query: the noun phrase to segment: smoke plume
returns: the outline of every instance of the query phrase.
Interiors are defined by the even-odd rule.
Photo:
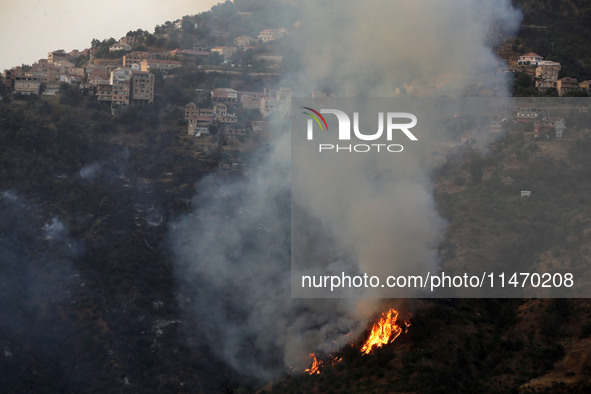
[[[179,300],[191,322],[207,344],[240,372],[265,381],[293,367],[301,370],[307,366],[309,351],[332,352],[352,339],[364,329],[368,318],[379,310],[379,300],[318,300],[292,299],[290,292],[290,138],[286,128],[277,122],[272,145],[258,156],[245,177],[211,175],[197,185],[192,214],[178,219],[171,229],[171,244],[177,258],[176,272],[181,286]],[[296,96],[308,96],[316,90],[339,96],[368,97],[432,94],[458,97],[467,93],[494,92],[495,87],[487,85],[498,62],[490,47],[498,33],[509,33],[518,26],[520,16],[507,0],[494,2],[474,0],[436,1],[333,0],[301,2],[303,19],[290,29],[289,44],[299,63],[298,71],[285,75],[283,85],[292,86]],[[316,177],[310,177],[298,184],[294,196],[300,209],[320,224],[308,227],[311,237],[328,240],[339,254],[339,247],[358,271],[382,274],[419,264],[431,269],[437,265],[436,246],[444,227],[434,205],[428,173],[434,164],[431,146],[427,143],[407,158],[407,165],[394,167],[387,162],[367,162],[340,172],[329,165],[309,164],[319,170]],[[434,139],[445,139],[445,130],[437,130]],[[506,85],[496,85],[496,93],[504,94]]]

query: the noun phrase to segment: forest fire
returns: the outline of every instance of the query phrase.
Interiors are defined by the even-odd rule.
[[[382,313],[380,319],[373,324],[371,332],[368,338],[364,343],[360,350],[363,355],[369,354],[373,349],[381,347],[392,342],[403,333],[406,333],[411,324],[408,320],[404,321],[404,326],[398,325],[399,312],[392,308]],[[302,372],[311,375],[319,375],[325,364],[322,360],[318,360],[314,352],[309,354],[313,364]],[[327,364],[334,365],[342,361],[342,357],[337,357],[332,355],[326,360]]]
[[[316,355],[314,353],[310,353],[310,357],[312,360],[312,364],[310,368],[306,369],[302,372],[310,375],[321,374],[321,369],[325,366],[325,362],[317,359]],[[326,363],[330,365],[334,365],[342,361],[342,357],[337,357],[330,355]]]
[[[312,366],[309,368],[304,370],[304,373],[308,373],[309,375],[320,374],[320,367],[322,366],[322,362],[317,360],[317,359],[314,353],[310,353],[310,357],[312,360]]]
[[[407,330],[411,323],[405,320],[404,328],[397,324],[399,312],[392,308],[382,313],[381,317],[372,327],[371,333],[366,341],[360,349],[363,354],[369,354],[374,348],[378,348],[394,341],[402,332]]]

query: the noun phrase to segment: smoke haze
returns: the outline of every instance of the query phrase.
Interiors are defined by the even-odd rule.
[[[212,175],[197,185],[192,214],[178,219],[171,229],[171,244],[177,258],[177,277],[181,286],[179,299],[190,321],[204,336],[203,340],[240,372],[265,381],[292,367],[301,370],[309,365],[309,351],[332,352],[349,342],[364,329],[368,318],[379,310],[382,301],[365,299],[319,300],[292,299],[290,291],[290,137],[286,127],[278,121],[271,147],[256,160],[261,165],[249,169],[247,178]],[[476,0],[438,1],[349,1],[301,2],[304,17],[290,33],[290,44],[300,64],[299,71],[284,76],[283,85],[293,86],[295,95],[308,96],[314,91],[323,91],[340,96],[361,97],[390,97],[400,94],[415,94],[428,85],[430,93],[457,97],[481,87],[498,64],[489,44],[492,30],[508,33],[517,28],[520,16],[508,1],[489,2]],[[318,225],[306,227],[309,238],[326,239],[336,256],[333,264],[375,274],[388,274],[395,268],[403,273],[406,267],[420,265],[433,270],[437,265],[436,246],[445,226],[435,210],[428,173],[434,164],[433,147],[427,135],[422,146],[396,162],[360,160],[344,170],[335,163],[306,163],[317,175],[298,180],[293,195],[298,207]],[[432,132],[433,141],[445,139],[445,129]]]
[[[495,44],[489,33],[509,33],[516,29],[520,21],[520,14],[512,8],[509,1],[490,2],[473,0],[458,0],[442,2],[434,0],[418,1],[409,0],[395,1],[372,0],[363,2],[351,0],[339,1],[334,0],[319,2],[304,2],[306,19],[301,22],[295,34],[301,50],[302,72],[298,76],[298,87],[304,87],[300,93],[304,96],[315,90],[328,90],[339,96],[392,97],[397,89],[413,83],[430,83],[436,85],[441,93],[448,95],[461,95],[470,83],[491,75],[499,61],[487,44]]]

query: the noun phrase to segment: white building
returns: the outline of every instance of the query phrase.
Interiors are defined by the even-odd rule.
[[[278,29],[266,29],[260,32],[257,38],[263,42],[268,42],[275,41],[281,38],[286,34],[286,30],[282,28]]]
[[[521,55],[518,61],[518,64],[527,65],[537,66],[539,62],[543,61],[543,57],[533,52],[531,52]]]
[[[128,44],[116,43],[109,47],[109,52],[122,51],[120,50],[127,51],[131,51],[132,47]]]

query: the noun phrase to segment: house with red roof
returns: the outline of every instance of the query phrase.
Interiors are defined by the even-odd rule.
[[[538,66],[538,63],[542,61],[543,57],[533,52],[529,52],[529,53],[524,54],[519,57],[518,64],[527,65]]]

